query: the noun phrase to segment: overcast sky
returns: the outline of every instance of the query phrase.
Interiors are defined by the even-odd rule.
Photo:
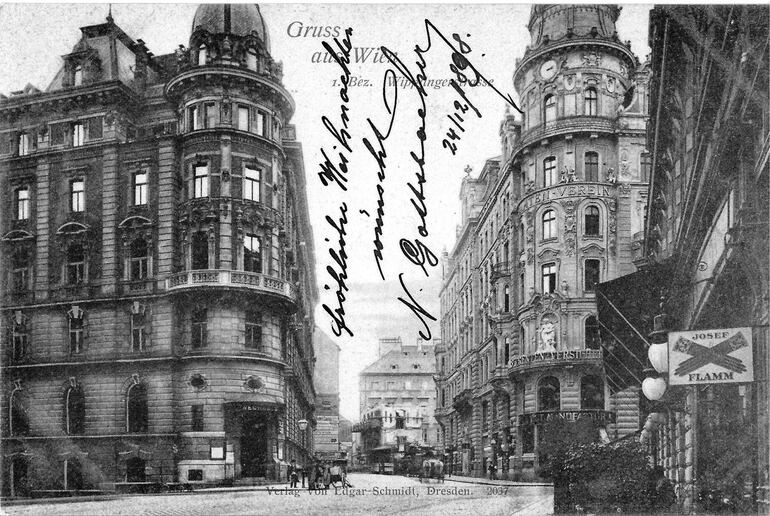
[[[502,92],[518,100],[511,83],[516,58],[521,57],[530,38],[526,28],[530,5],[434,4],[380,5],[334,4],[260,4],[270,34],[273,58],[284,63],[284,83],[298,106],[292,121],[303,144],[311,221],[314,229],[320,301],[316,314],[317,325],[333,338],[330,321],[320,304],[336,307],[335,287],[325,269],[333,263],[326,250],[337,241],[337,234],[324,220],[326,214],[338,218],[340,204],[346,203],[348,210],[347,244],[349,289],[345,305],[347,323],[355,336],[335,339],[341,347],[341,413],[353,421],[358,419],[357,373],[376,358],[378,337],[401,336],[405,342],[414,342],[422,325],[397,298],[405,297],[397,277],[401,273],[414,298],[438,319],[438,295],[441,267],[427,267],[429,277],[403,257],[398,240],[419,238],[436,256],[452,248],[459,219],[459,188],[465,166],[471,165],[477,174],[486,159],[500,154],[498,130],[506,102],[489,88],[469,88],[466,95],[483,116],[466,116],[455,156],[441,146],[442,135],[453,126],[448,117],[459,94],[450,87],[429,90],[426,99],[425,185],[427,238],[418,234],[419,217],[410,201],[413,197],[407,181],[417,186],[414,163],[408,153],[417,150],[418,96],[413,89],[400,90],[393,130],[385,143],[388,155],[383,185],[384,211],[382,265],[385,282],[380,279],[373,252],[374,223],[377,207],[377,167],[361,140],[374,137],[365,119],[370,118],[382,131],[389,117],[380,88],[387,64],[374,61],[374,49],[382,45],[397,53],[416,74],[414,45],[426,46],[425,18],[449,38],[457,31],[472,50],[465,57]],[[109,4],[0,4],[0,92],[6,94],[30,83],[44,90],[61,64],[61,56],[70,52],[80,37],[79,27],[104,22]],[[340,101],[338,79],[342,69],[335,63],[314,63],[328,38],[299,35],[309,27],[352,28],[351,45],[368,56],[365,63],[352,63],[349,70],[359,84],[348,89],[351,144],[348,191],[323,186],[317,177],[322,147],[332,157],[335,142],[320,121],[325,114],[339,127]],[[134,4],[112,3],[114,21],[133,39],[141,38],[155,55],[170,53],[181,44],[187,45],[196,4]],[[624,5],[617,27],[621,38],[632,42],[632,49],[642,61],[647,54],[648,5]],[[434,32],[432,50],[426,53],[428,79],[450,79],[450,53]],[[432,323],[432,333],[438,336],[438,323]]]

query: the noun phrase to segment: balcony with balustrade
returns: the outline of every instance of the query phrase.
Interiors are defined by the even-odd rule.
[[[185,271],[170,275],[165,282],[165,290],[171,293],[210,289],[233,289],[267,295],[294,304],[297,298],[296,290],[293,284],[286,280],[258,273],[234,270],[205,269]]]

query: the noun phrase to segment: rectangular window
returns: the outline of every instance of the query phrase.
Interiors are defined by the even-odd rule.
[[[203,308],[204,309],[197,309],[192,311],[191,336],[191,342],[193,349],[205,347],[207,343],[207,309]]]
[[[83,319],[69,318],[69,348],[70,354],[76,354],[82,352],[83,342]]]
[[[73,75],[73,85],[76,86],[81,86],[83,83],[83,69],[81,65],[77,65],[74,70]]]
[[[585,154],[584,173],[585,181],[599,181],[598,158],[598,153],[594,152],[586,152]]]
[[[261,201],[261,170],[257,169],[252,166],[247,166],[244,168],[243,189],[243,198],[247,200],[257,201]]]
[[[591,259],[585,261],[584,280],[584,290],[587,292],[593,292],[596,286],[600,281],[600,261],[598,260]]]
[[[199,432],[204,430],[204,419],[203,415],[204,405],[201,404],[191,405],[191,430],[195,432]]]
[[[547,264],[542,266],[542,293],[544,294],[551,293],[555,292],[556,286],[556,268],[555,264]]]
[[[73,147],[77,147],[82,146],[85,142],[85,125],[79,122],[72,125],[72,143]]]
[[[652,162],[650,153],[645,152],[641,154],[641,159],[640,157],[641,165],[641,176],[640,180],[645,182],[650,180],[652,167]]]
[[[102,117],[95,117],[88,119],[87,123],[88,135],[88,140],[90,141],[100,139],[103,137],[103,128]]]
[[[19,360],[25,356],[28,348],[28,333],[24,330],[13,330],[13,343],[12,356],[13,360]]]
[[[17,220],[27,220],[29,217],[29,197],[30,193],[28,187],[23,187],[16,190],[16,216]]]
[[[262,318],[261,313],[253,311],[246,311],[245,332],[245,346],[246,348],[258,351],[262,351]]]
[[[250,125],[249,121],[250,115],[250,111],[248,106],[239,105],[237,112],[237,129],[244,131],[249,131]]]
[[[199,122],[199,109],[197,105],[188,107],[187,112],[187,125],[189,131],[194,131],[200,129]]]
[[[207,197],[209,194],[208,164],[198,164],[194,165],[194,181],[193,196],[194,198]]]
[[[524,425],[520,427],[520,436],[522,444],[522,453],[534,453],[535,448],[535,444],[534,425]]]
[[[215,104],[213,103],[204,103],[204,128],[211,128],[215,127],[216,123],[216,119]]]
[[[32,144],[32,139],[30,134],[26,132],[21,132],[18,137],[18,155],[23,156],[27,155],[31,152]]]
[[[133,176],[134,205],[138,206],[147,204],[148,182],[148,174],[146,170],[141,172],[136,172]]]
[[[62,145],[65,143],[67,132],[67,125],[63,123],[59,123],[55,124],[50,124],[50,141],[51,145]]]
[[[266,131],[266,127],[265,123],[266,119],[266,116],[264,112],[258,111],[256,117],[256,132],[261,136],[267,136]]]
[[[145,329],[145,314],[137,313],[131,315],[131,348],[132,352],[139,352],[145,350],[145,338],[146,334]]]
[[[544,179],[543,186],[546,187],[552,186],[558,182],[557,174],[556,157],[549,157],[544,160]]]
[[[12,272],[12,286],[15,292],[25,292],[28,288],[28,267],[24,264],[14,264],[15,266]]]
[[[71,201],[70,208],[72,212],[84,212],[84,194],[85,196],[84,187],[84,179],[76,179],[71,181],[70,185],[70,189]]]
[[[262,256],[261,241],[259,237],[253,234],[247,234],[244,238],[244,265],[243,270],[246,271],[260,273],[262,272]]]
[[[188,471],[187,480],[190,481],[203,481],[203,470],[201,469],[189,469]]]

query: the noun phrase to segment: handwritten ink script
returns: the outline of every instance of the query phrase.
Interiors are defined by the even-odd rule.
[[[407,150],[412,169],[411,178],[405,182],[414,216],[414,226],[398,238],[401,255],[427,277],[439,261],[427,242],[430,235],[425,189],[428,180],[426,146],[430,136],[425,122],[429,114],[426,100],[430,82],[426,72],[428,55],[432,49],[442,47],[451,54],[448,68],[451,78],[448,83],[453,95],[441,116],[449,120],[450,126],[440,135],[442,147],[454,157],[472,119],[482,119],[482,114],[471,98],[474,87],[484,86],[485,90],[493,92],[521,113],[513,99],[496,88],[469,60],[472,50],[467,40],[471,34],[462,37],[455,32],[448,38],[427,18],[424,23],[426,41],[413,47],[414,64],[410,66],[388,47],[381,46],[380,51],[388,63],[383,75],[381,97],[385,123],[375,123],[381,117],[366,117],[365,124],[368,134],[357,140],[349,132],[350,115],[349,96],[352,28],[346,29],[341,40],[335,36],[331,44],[322,42],[324,48],[333,58],[340,68],[339,86],[340,109],[334,120],[324,115],[321,120],[333,140],[331,152],[321,148],[323,160],[319,165],[318,178],[324,187],[336,186],[343,193],[348,191],[348,165],[356,142],[360,142],[375,165],[374,186],[376,197],[376,209],[359,209],[360,215],[373,219],[371,229],[371,253],[381,281],[387,279],[382,267],[387,255],[383,239],[388,211],[385,200],[389,161],[400,148],[389,149],[388,145],[399,110],[399,88],[416,96],[417,123],[410,133],[414,135],[413,146]],[[346,225],[348,221],[348,203],[342,202],[335,214],[325,216],[326,223],[337,233],[336,243],[327,249],[332,262],[325,269],[336,288],[336,307],[322,306],[331,319],[331,328],[335,336],[354,335],[346,319],[345,303],[348,290],[347,279]],[[425,308],[410,290],[403,271],[397,274],[403,294],[397,298],[423,325],[418,335],[427,341],[432,337],[428,321],[436,321],[436,317]],[[333,289],[326,282],[324,289]]]

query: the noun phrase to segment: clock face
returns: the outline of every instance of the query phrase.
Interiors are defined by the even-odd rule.
[[[556,74],[557,70],[557,63],[553,60],[548,60],[541,65],[540,69],[540,73],[541,77],[547,80],[551,78]]]

